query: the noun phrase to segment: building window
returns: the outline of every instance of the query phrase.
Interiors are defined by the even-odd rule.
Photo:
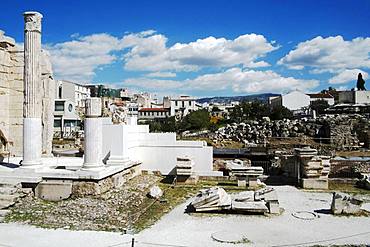
[[[54,121],[54,127],[56,128],[60,128],[61,126],[61,120],[59,119],[60,120],[56,119]]]
[[[55,111],[64,111],[64,102],[62,101],[56,101],[55,104]]]
[[[185,106],[185,101],[182,101],[182,108],[186,107]]]
[[[62,97],[62,86],[59,86],[58,93],[58,98],[61,99]]]
[[[175,106],[178,106],[178,101],[175,101]]]

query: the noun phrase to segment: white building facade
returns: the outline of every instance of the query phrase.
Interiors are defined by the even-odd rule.
[[[272,97],[269,99],[269,103],[272,108],[278,107],[279,106],[283,106],[287,108],[292,111],[299,110],[301,109],[309,106],[311,101],[310,96],[302,92],[298,91],[292,91],[292,92],[279,96]]]
[[[367,91],[345,91],[339,92],[339,100],[338,98],[339,103],[359,104],[370,104],[370,90],[365,90]]]
[[[181,118],[185,116],[191,112],[194,111],[198,110],[198,106],[196,104],[196,99],[192,97],[188,96],[181,96],[177,98],[164,97],[163,100],[163,107],[166,108],[170,108],[170,116],[175,116]]]
[[[85,100],[91,96],[90,88],[89,88],[85,86],[74,82],[62,80],[57,80],[56,83],[55,98],[58,99],[68,99],[74,101],[77,108],[84,108],[85,106]]]

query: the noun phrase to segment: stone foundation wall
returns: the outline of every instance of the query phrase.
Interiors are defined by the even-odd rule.
[[[141,173],[140,165],[135,165],[135,166],[106,178],[102,179],[98,181],[73,181],[72,188],[72,196],[81,197],[88,195],[97,195],[102,194],[114,188],[118,188],[122,186],[129,180]]]

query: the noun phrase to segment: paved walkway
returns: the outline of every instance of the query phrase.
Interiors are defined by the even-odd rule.
[[[281,205],[286,210],[282,215],[273,217],[242,215],[222,215],[212,216],[190,215],[184,214],[186,203],[182,204],[166,215],[155,225],[135,236],[136,246],[154,246],[153,243],[176,246],[239,246],[234,244],[222,244],[210,239],[213,233],[222,231],[242,233],[252,242],[242,246],[311,246],[317,244],[325,245],[334,244],[370,244],[370,217],[339,217],[324,213],[318,215],[321,217],[311,220],[304,220],[293,217],[291,214],[298,211],[310,211],[330,209],[331,193],[320,193],[302,192],[291,186],[281,186],[276,187]],[[40,247],[65,246],[87,246],[91,247],[130,246],[131,236],[114,233],[85,231],[49,230],[15,224],[0,224],[0,246],[36,246]]]

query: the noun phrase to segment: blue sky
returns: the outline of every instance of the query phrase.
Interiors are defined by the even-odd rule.
[[[368,26],[370,22],[370,0],[358,1],[241,1],[234,0],[222,1],[212,0],[182,1],[34,1],[2,0],[0,15],[0,29],[20,43],[23,43],[23,12],[29,10],[39,11],[44,15],[42,40],[44,47],[50,54],[56,78],[88,83],[106,83],[116,87],[127,87],[133,90],[155,92],[161,95],[188,94],[198,96],[242,95],[268,92],[279,93],[297,89],[314,92],[330,86],[341,89],[354,87],[358,72],[363,73],[366,80],[370,71],[370,30]],[[370,83],[366,83],[368,89]]]

